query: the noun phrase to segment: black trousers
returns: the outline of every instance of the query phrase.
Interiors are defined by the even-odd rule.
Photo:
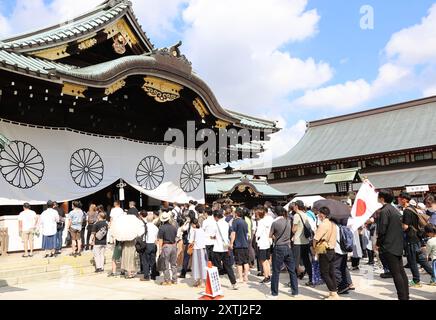
[[[337,290],[336,278],[335,271],[335,266],[334,262],[335,258],[335,251],[329,248],[325,254],[320,254],[319,257],[320,271],[322,279],[323,279],[327,286],[330,292],[336,292]]]
[[[222,268],[227,274],[232,285],[236,283],[236,278],[231,264],[229,252],[213,252],[213,263],[218,269]]]
[[[348,287],[352,284],[351,282],[351,278],[347,265],[347,255],[341,255],[336,253],[334,262],[335,268],[335,277],[337,285],[337,289],[339,290],[344,289]]]
[[[396,256],[388,252],[385,252],[380,254],[383,258],[387,265],[393,277],[394,283],[397,291],[398,299],[401,300],[409,300],[409,290],[408,279],[405,271],[403,265],[402,256]]]
[[[360,262],[360,258],[351,257],[353,258],[351,258],[352,266],[353,267],[359,267]]]
[[[374,264],[374,251],[372,250],[367,249],[368,261],[369,264]]]
[[[213,249],[214,245],[207,245],[205,246],[207,255],[208,261],[211,261],[212,263],[213,255]]]
[[[306,244],[304,245],[294,245],[293,248],[295,259],[296,265],[296,269],[297,273],[301,262],[303,262],[304,268],[305,266],[305,271],[308,275],[309,277],[309,281],[312,282],[312,269],[310,248],[310,244]]]
[[[87,228],[86,243],[86,250],[88,250],[92,249],[93,245],[92,247],[89,243],[93,227],[93,224],[88,225],[86,228]]]
[[[188,244],[184,245],[184,249],[183,262],[181,273],[182,275],[186,275],[189,266],[189,262],[191,257],[187,252],[189,246],[189,242]]]
[[[147,243],[145,251],[141,254],[142,256],[141,263],[142,261],[142,267],[143,273],[145,278],[149,277],[150,275],[153,276],[153,268],[155,267],[156,261],[156,256],[157,248],[156,244],[152,243]]]

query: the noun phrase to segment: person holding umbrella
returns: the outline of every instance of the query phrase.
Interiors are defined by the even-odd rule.
[[[338,299],[334,260],[335,260],[335,249],[337,238],[337,232],[335,224],[330,221],[330,209],[326,207],[321,207],[319,210],[318,217],[321,222],[315,234],[313,242],[313,249],[318,256],[321,275],[329,290],[329,295],[325,299]]]

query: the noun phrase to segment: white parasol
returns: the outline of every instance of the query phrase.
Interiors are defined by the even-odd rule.
[[[314,196],[306,196],[296,197],[292,199],[289,203],[284,206],[285,210],[289,210],[289,207],[292,202],[296,202],[298,200],[302,200],[306,207],[312,207],[314,202],[325,199],[321,196],[318,195]]]
[[[119,241],[129,241],[133,240],[137,237],[142,235],[144,232],[144,224],[134,215],[122,215],[114,220],[110,230],[112,237]]]

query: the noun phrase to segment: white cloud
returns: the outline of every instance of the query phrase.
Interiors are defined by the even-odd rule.
[[[290,42],[301,41],[315,35],[320,17],[315,10],[305,11],[307,1],[303,0],[292,1],[280,0],[219,0],[192,0],[183,13],[183,19],[187,26],[184,35],[184,50],[193,62],[193,66],[209,84],[221,103],[225,107],[253,114],[260,114],[267,108],[284,108],[287,96],[297,90],[314,88],[328,81],[332,76],[332,70],[327,63],[317,62],[311,58],[303,60],[292,56],[290,52],[281,50],[282,46]]]
[[[305,95],[297,99],[294,103],[299,106],[314,108],[322,107],[323,108],[346,109],[356,106],[366,101],[370,98],[371,90],[371,85],[363,79],[361,79],[354,81],[349,81],[343,84],[339,84],[326,87],[315,90],[310,90],[305,93]]]
[[[4,37],[10,34],[11,30],[11,28],[8,19],[0,14],[0,37]]]
[[[133,0],[133,8],[136,15],[142,24],[144,31],[146,31],[148,36],[152,38],[165,38],[168,33],[174,33],[181,34],[180,30],[176,30],[173,21],[181,15],[181,7],[186,4],[187,4],[188,0]]]
[[[436,79],[436,4],[429,9],[427,16],[422,19],[420,23],[408,28],[403,29],[393,34],[383,50],[387,61],[379,67],[377,78],[371,82],[361,79],[333,85],[313,90],[307,90],[304,95],[294,101],[295,105],[303,107],[318,108],[330,107],[334,110],[344,110],[356,108],[373,99],[403,90],[420,90],[424,96],[436,94],[436,88],[433,84]]]
[[[404,29],[394,34],[387,45],[385,50],[388,57],[406,65],[415,64],[427,64],[429,61],[436,62],[436,3],[429,10],[427,16],[423,18],[419,24]]]

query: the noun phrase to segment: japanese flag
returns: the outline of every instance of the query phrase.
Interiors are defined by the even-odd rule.
[[[348,227],[354,232],[366,222],[382,205],[378,202],[378,194],[375,190],[374,186],[370,182],[369,180],[365,180],[362,184],[356,196],[355,201],[351,210],[351,218],[348,222]]]

